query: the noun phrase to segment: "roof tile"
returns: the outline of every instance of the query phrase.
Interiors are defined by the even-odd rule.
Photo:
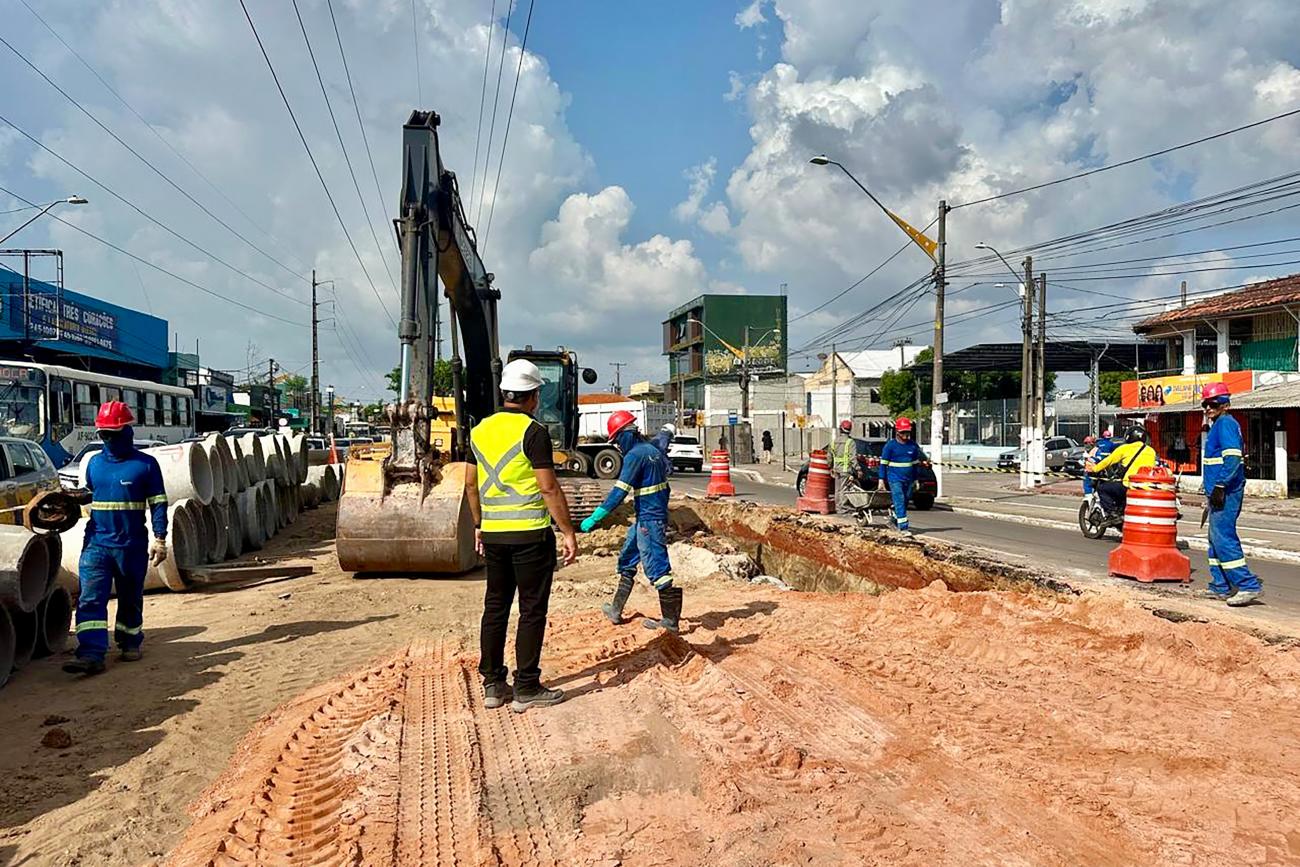
[[[1162,325],[1248,313],[1289,304],[1300,304],[1300,273],[1250,285],[1239,290],[1222,294],[1182,307],[1175,308],[1145,319],[1133,326],[1134,332],[1143,333]]]

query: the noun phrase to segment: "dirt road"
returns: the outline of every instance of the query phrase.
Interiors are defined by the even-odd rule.
[[[117,666],[99,680],[69,684],[47,669],[27,672],[5,692],[0,710],[1,863],[115,865],[163,862],[179,867],[259,863],[665,865],[1289,863],[1300,857],[1300,754],[1294,747],[1300,654],[1213,624],[1172,624],[1116,597],[1007,592],[949,593],[939,586],[874,596],[788,593],[717,578],[687,576],[686,634],[672,639],[631,624],[614,628],[591,610],[608,589],[611,561],[592,557],[558,574],[544,675],[572,695],[564,705],[521,715],[484,709],[474,673],[479,581],[356,581],[332,570],[322,549],[317,576],[228,594],[151,597],[146,615],[150,651],[143,667]],[[75,743],[61,752],[39,747],[45,713],[61,714]],[[651,613],[654,599],[639,585],[630,608]]]

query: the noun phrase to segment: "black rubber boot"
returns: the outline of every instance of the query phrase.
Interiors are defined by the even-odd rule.
[[[601,610],[613,624],[618,625],[623,622],[622,611],[633,589],[634,577],[628,576],[621,576],[611,603],[606,603],[601,606]]]
[[[661,629],[676,634],[679,630],[680,617],[683,603],[683,592],[681,588],[675,586],[659,592],[659,596],[661,611],[661,618],[655,619],[648,618],[643,621],[643,625],[649,629]]]
[[[106,666],[104,661],[95,659],[79,657],[71,661],[65,662],[62,666],[62,670],[67,673],[91,676],[99,674],[106,670]]]

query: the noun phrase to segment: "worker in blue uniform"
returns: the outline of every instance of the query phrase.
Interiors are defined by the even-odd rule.
[[[623,455],[623,467],[619,478],[603,503],[581,525],[582,532],[590,532],[631,493],[635,497],[635,520],[629,528],[617,564],[619,581],[612,601],[602,606],[602,611],[615,624],[621,623],[623,608],[631,593],[638,565],[643,569],[647,578],[658,593],[662,617],[643,621],[646,627],[676,633],[679,627],[683,598],[682,588],[674,586],[667,545],[668,503],[670,491],[668,481],[668,459],[660,449],[636,430],[634,415],[625,411],[619,411],[611,415],[607,428],[610,437]]]
[[[62,666],[67,673],[91,675],[103,672],[109,644],[107,610],[110,593],[115,589],[118,602],[114,633],[122,661],[131,662],[141,659],[144,583],[148,566],[161,564],[166,559],[167,502],[161,470],[155,458],[134,448],[131,424],[135,420],[126,404],[114,400],[101,405],[95,421],[104,448],[90,458],[86,472],[86,491],[82,498],[89,501],[89,515],[79,567],[80,594],[76,613],[77,657]],[[153,538],[150,542],[149,522]]]
[[[902,532],[910,533],[907,505],[916,477],[916,467],[922,465],[929,466],[929,459],[912,439],[912,421],[904,416],[895,421],[895,437],[885,444],[880,457],[880,467],[881,479],[891,492],[895,527]]]
[[[1207,497],[1209,512],[1209,539],[1207,554],[1211,580],[1205,595],[1236,607],[1250,605],[1262,595],[1262,582],[1248,567],[1237,529],[1237,522],[1242,508],[1245,485],[1243,461],[1243,439],[1239,423],[1228,413],[1232,396],[1222,382],[1208,384],[1202,388],[1202,405],[1210,426],[1204,438],[1202,461],[1203,490]]]
[[[668,474],[672,476],[672,463],[669,454],[669,448],[676,434],[676,426],[671,423],[665,423],[659,432],[649,441],[653,444],[660,450],[668,461]]]
[[[1116,448],[1116,444],[1112,438],[1110,429],[1106,429],[1102,433],[1101,437],[1092,443],[1087,442],[1091,436],[1085,438],[1085,456],[1087,462],[1100,462],[1110,455]],[[1083,491],[1085,495],[1092,495],[1095,490],[1095,484],[1091,474],[1085,472],[1083,476]]]

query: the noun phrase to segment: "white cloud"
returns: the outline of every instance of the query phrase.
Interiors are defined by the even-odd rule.
[[[766,0],[754,0],[750,4],[735,16],[735,23],[742,29],[746,29],[754,27],[767,21],[766,17],[763,14],[763,10]]]
[[[684,172],[684,176],[689,182],[687,198],[674,207],[673,214],[680,222],[696,224],[709,233],[717,235],[725,234],[731,230],[729,211],[725,204],[718,202],[706,204],[716,174],[717,160],[711,157],[707,162],[693,167]]]

